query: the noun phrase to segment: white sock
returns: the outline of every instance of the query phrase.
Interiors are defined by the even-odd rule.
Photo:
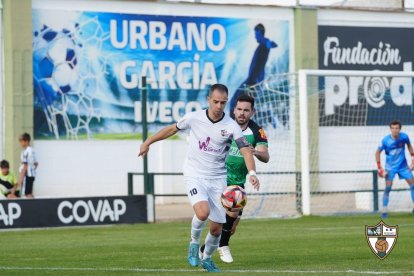
[[[203,260],[211,257],[215,250],[218,248],[220,240],[220,236],[217,237],[213,236],[209,231],[208,233],[205,240],[205,247],[203,255]]]
[[[196,215],[194,215],[192,220],[191,235],[191,242],[194,243],[200,243],[200,239],[201,233],[206,223],[206,221],[202,221],[198,219]]]

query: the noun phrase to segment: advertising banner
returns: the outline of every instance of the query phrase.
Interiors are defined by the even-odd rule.
[[[43,199],[23,200],[6,200],[0,201],[0,229],[49,227],[72,226],[113,224],[124,223],[145,223],[152,219],[149,214],[147,206],[147,196],[122,196],[120,197],[98,197],[76,198]]]
[[[320,93],[320,125],[341,126],[360,126],[365,125],[369,126],[388,125],[390,118],[399,119],[404,125],[414,125],[413,92],[413,79],[409,77],[370,77],[352,76],[350,77],[327,77],[319,79],[319,90],[324,90],[325,93]],[[414,46],[414,28],[384,27],[338,26],[321,26],[317,27],[319,32],[319,69],[352,70],[413,71],[414,54],[412,50]]]
[[[226,18],[199,16],[183,16],[80,11],[68,11],[33,9],[34,118],[35,139],[84,138],[113,139],[136,138],[141,132],[141,77],[145,76],[149,87],[147,116],[151,132],[164,125],[173,123],[187,112],[207,107],[206,100],[209,86],[218,82],[228,85],[230,100],[239,88],[258,83],[272,74],[289,72],[290,40],[289,21],[276,19]]]

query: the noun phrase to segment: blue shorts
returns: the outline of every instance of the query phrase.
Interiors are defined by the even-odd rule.
[[[399,179],[404,179],[406,180],[414,178],[411,170],[407,167],[399,170],[392,170],[388,171],[386,180],[388,181],[392,181],[397,173],[399,177]]]

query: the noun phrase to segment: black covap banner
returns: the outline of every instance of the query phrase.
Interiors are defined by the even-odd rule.
[[[76,198],[43,199],[23,200],[8,200],[0,201],[0,229],[19,228],[54,227],[65,226],[95,225],[125,223],[139,223],[148,222],[147,209],[147,196],[122,196],[120,197],[98,197]]]
[[[319,78],[319,91],[323,90],[326,93],[320,93],[320,126],[338,126],[387,125],[391,118],[400,119],[403,124],[414,125],[413,94],[413,78],[407,77],[393,77],[336,76]],[[342,70],[370,70],[393,71],[412,71],[414,58],[414,28],[339,26],[318,26],[319,35],[319,69]]]

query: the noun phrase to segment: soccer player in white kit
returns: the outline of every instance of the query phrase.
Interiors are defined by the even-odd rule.
[[[221,194],[227,185],[227,177],[225,161],[233,139],[234,139],[242,154],[249,172],[249,181],[255,189],[259,189],[260,184],[255,171],[255,163],[249,145],[237,123],[224,113],[225,106],[228,100],[228,90],[226,86],[221,84],[215,84],[210,87],[208,99],[209,109],[188,113],[176,123],[166,127],[147,139],[140,147],[140,156],[148,153],[150,145],[158,141],[166,139],[181,130],[190,129],[189,147],[183,169],[185,183],[187,187],[188,196],[192,204],[195,214],[192,220],[190,245],[187,260],[190,265],[196,267],[201,262],[203,268],[210,272],[220,272],[210,257],[218,247],[222,230],[222,224],[226,222],[226,213],[220,202]],[[208,218],[210,222],[210,228],[205,240],[205,248],[203,253],[199,252],[200,236]]]

